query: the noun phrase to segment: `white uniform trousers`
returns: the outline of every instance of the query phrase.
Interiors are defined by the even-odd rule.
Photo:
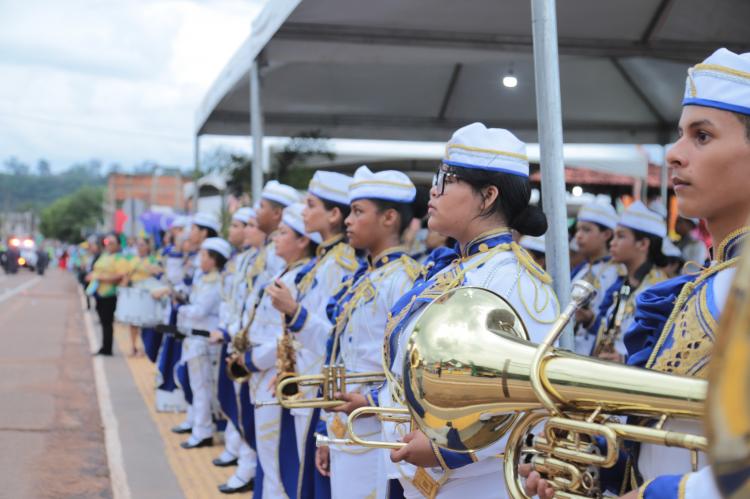
[[[214,392],[216,387],[213,383],[212,368],[212,363],[208,355],[199,355],[187,361],[188,372],[190,380],[190,386],[193,393],[193,402],[188,411],[188,418],[192,427],[192,439],[202,440],[211,437],[213,433],[212,408],[211,406]]]
[[[349,497],[368,498],[375,498],[377,491],[385,485],[378,485],[378,481],[387,482],[386,474],[380,472],[379,468],[383,450],[353,446],[330,445],[331,492],[333,499],[344,499]],[[379,440],[381,436],[381,424],[376,417],[357,419],[354,424],[354,429],[358,436],[366,440]],[[340,413],[329,413],[327,419],[327,432],[330,437],[335,438],[334,425],[341,427],[346,424],[347,416]],[[345,437],[349,437],[350,433],[346,432]]]
[[[256,440],[256,449],[259,463],[263,471],[263,498],[287,498],[281,479],[279,467],[279,451],[281,416],[281,406],[276,406],[254,407]]]
[[[228,420],[224,433],[224,438],[225,444],[223,453],[238,458],[239,456],[240,445],[242,441],[242,436],[232,422],[233,421]]]
[[[297,450],[301,465],[305,462],[305,449],[309,426],[313,411],[311,408],[306,408],[302,409],[292,409],[290,413],[294,416],[295,430],[295,434],[297,442]],[[313,427],[310,431],[314,431]]]
[[[443,499],[464,499],[471,498],[494,499],[504,499],[508,498],[508,493],[506,489],[502,471],[502,461],[499,461],[498,473],[488,473],[475,476],[453,479],[449,478],[446,482],[442,484],[437,494],[436,498]],[[404,495],[406,499],[422,499],[424,496],[412,485],[411,481],[402,478],[400,481],[404,491]]]

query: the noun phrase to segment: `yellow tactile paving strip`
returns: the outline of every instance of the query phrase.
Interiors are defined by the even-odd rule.
[[[229,497],[217,491],[218,485],[226,482],[234,471],[235,467],[221,468],[212,465],[211,461],[222,452],[221,442],[215,439],[215,445],[211,447],[186,450],[178,445],[188,437],[170,432],[171,428],[184,420],[184,413],[160,413],[155,411],[155,366],[145,356],[133,357],[127,356],[130,351],[130,335],[128,325],[115,324],[115,337],[119,351],[123,352],[135,383],[154,422],[162,438],[164,452],[183,492],[186,499],[223,498]]]

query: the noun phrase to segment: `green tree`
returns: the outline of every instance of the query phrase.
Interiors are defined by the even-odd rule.
[[[95,187],[85,186],[70,195],[60,198],[42,211],[41,215],[40,230],[45,237],[53,238],[72,243],[80,242],[86,232],[93,231],[102,220],[103,214],[103,203],[104,189]]]

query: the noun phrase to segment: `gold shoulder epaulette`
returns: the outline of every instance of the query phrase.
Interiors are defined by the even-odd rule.
[[[202,281],[206,283],[213,283],[218,281],[220,276],[219,277],[219,273],[214,271],[207,274],[203,274]]]
[[[411,280],[414,281],[422,274],[422,266],[410,256],[404,253],[400,258],[403,263],[404,269]]]
[[[355,271],[357,269],[358,265],[354,249],[346,243],[340,243],[333,248],[332,252],[336,262],[345,269],[351,272]]]

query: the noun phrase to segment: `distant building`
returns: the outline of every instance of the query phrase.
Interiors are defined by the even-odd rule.
[[[190,182],[190,178],[183,176],[179,169],[167,169],[159,167],[156,174],[138,174],[112,173],[108,175],[107,184],[107,192],[105,200],[105,217],[107,229],[112,229],[114,225],[114,215],[117,210],[124,210],[129,220],[125,231],[129,236],[137,232],[138,217],[146,210],[183,212],[185,209],[186,200],[184,195],[185,185]]]

